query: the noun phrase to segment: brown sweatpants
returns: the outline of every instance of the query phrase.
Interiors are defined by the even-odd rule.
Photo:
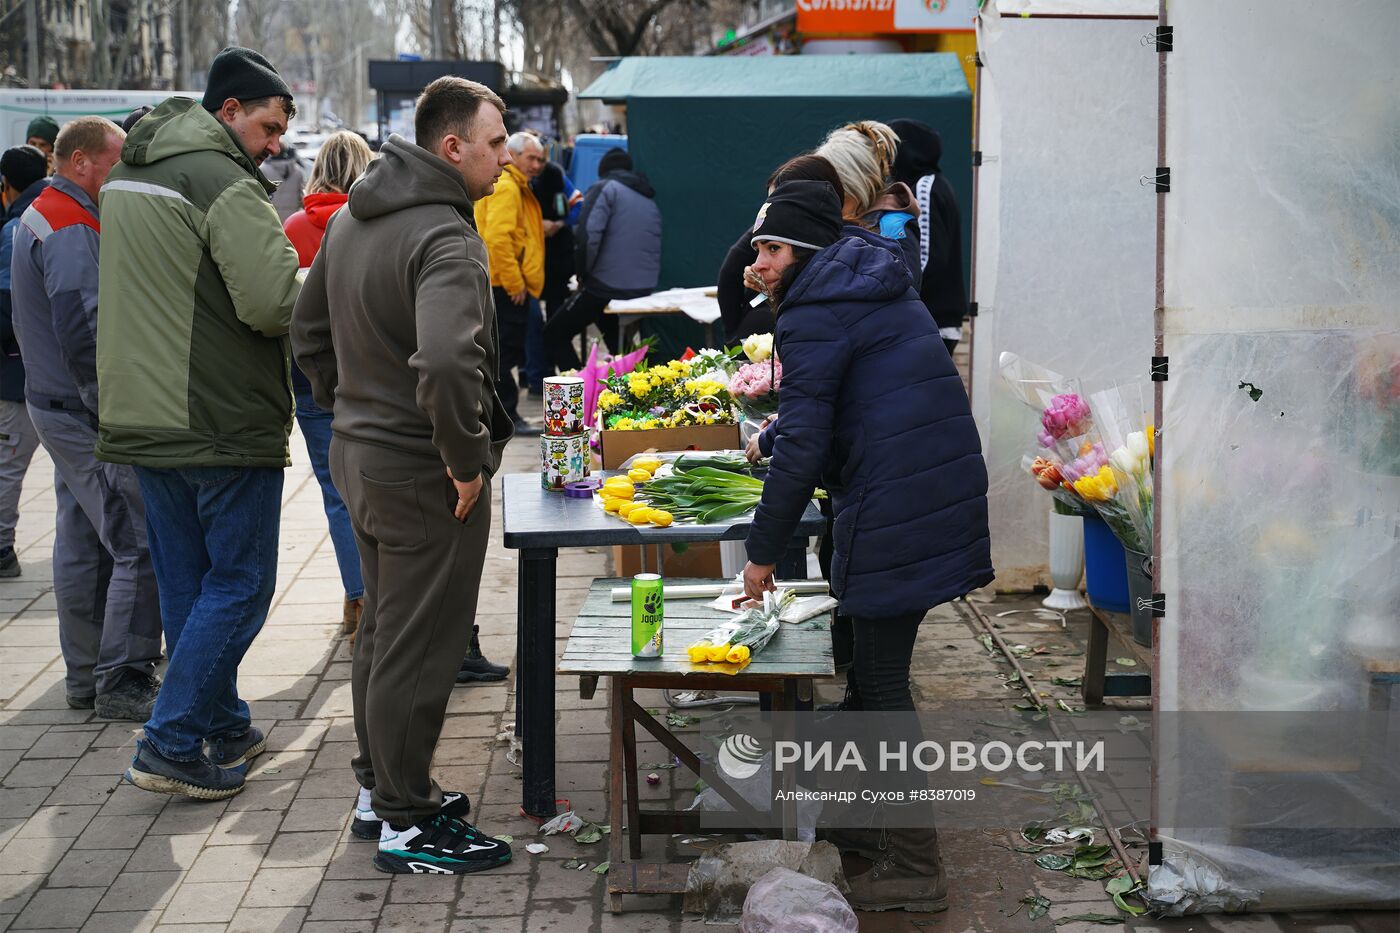
[[[365,585],[364,605],[353,662],[352,691],[359,752],[352,764],[361,785],[371,790],[374,809],[379,818],[400,825],[413,824],[439,811],[443,792],[428,774],[456,675],[471,638],[491,520],[489,479],[465,524],[452,517],[458,496],[440,460],[334,437],[330,452],[332,478],[347,504],[359,550]]]

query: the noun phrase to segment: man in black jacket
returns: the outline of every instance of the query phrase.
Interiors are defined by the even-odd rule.
[[[23,479],[39,442],[24,403],[25,374],[18,343],[14,336],[10,271],[14,233],[21,215],[47,186],[48,159],[39,149],[26,145],[7,150],[0,159],[0,198],[5,208],[0,214],[0,579],[21,576],[21,568],[14,549],[19,500]]]
[[[558,313],[569,296],[569,280],[574,274],[574,259],[575,241],[573,228],[581,209],[583,195],[565,173],[561,165],[548,161],[541,173],[530,181],[531,187],[541,207],[545,237],[545,283],[540,297],[548,318]],[[562,360],[546,353],[546,375],[558,368],[568,368],[573,364],[567,353]],[[532,382],[530,390],[538,393],[542,387]]]
[[[571,345],[574,335],[584,332],[590,323],[599,327],[611,352],[621,352],[617,321],[603,314],[610,300],[642,297],[655,291],[660,272],[662,216],[654,201],[655,192],[645,176],[632,170],[631,156],[620,148],[613,148],[599,162],[599,178],[585,196],[576,231],[575,268],[582,288],[546,323],[545,338],[552,359],[567,361],[570,369],[583,365]]]
[[[939,168],[942,147],[940,135],[928,125],[916,120],[898,119],[888,124],[901,138],[894,163],[894,180],[908,185],[914,192],[920,211],[919,219],[922,277],[918,292],[934,318],[950,355],[960,340],[963,322],[968,310],[968,300],[964,276],[960,214],[952,187]]]

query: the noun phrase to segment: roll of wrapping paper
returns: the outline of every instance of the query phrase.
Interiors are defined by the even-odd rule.
[[[590,473],[588,435],[584,433],[561,437],[551,436],[541,436],[541,481],[544,488],[561,492],[568,484],[586,479]]]
[[[554,376],[544,378],[544,431],[546,435],[557,437],[573,436],[584,431],[584,383],[581,378],[569,376]]]

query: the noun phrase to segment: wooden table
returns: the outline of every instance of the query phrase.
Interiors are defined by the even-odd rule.
[[[1122,697],[1151,697],[1152,648],[1140,645],[1132,636],[1131,618],[1127,614],[1111,612],[1090,606],[1092,616],[1082,684],[1083,697],[1087,705],[1101,705],[1105,696]],[[1132,657],[1142,669],[1144,673],[1107,673],[1107,649],[1110,630],[1128,648]]]
[[[684,309],[678,306],[668,306],[645,309],[614,309],[611,305],[604,310],[604,314],[618,318],[620,345],[625,348],[629,345],[629,338],[634,334],[640,334],[640,324],[643,320],[679,316],[683,316],[700,324],[705,329],[705,345],[709,347],[715,346],[715,321],[705,322],[699,321],[687,314]]]
[[[662,658],[633,658],[630,643],[631,604],[611,600],[611,589],[629,584],[625,579],[596,579],[576,620],[557,673],[579,675],[583,692],[590,696],[599,676],[610,678],[611,783],[610,788],[610,863],[608,885],[613,913],[620,912],[623,894],[684,892],[688,865],[641,864],[641,834],[740,832],[765,832],[769,822],[753,809],[713,766],[703,761],[632,698],[635,688],[764,692],[771,696],[774,710],[792,710],[801,691],[810,696],[812,679],[835,677],[829,613],[798,624],[785,624],[750,664],[737,674],[707,673],[691,664],[685,649],[730,615],[708,606],[709,600],[667,600],[665,606]],[[640,810],[635,726],[639,724],[735,808],[736,826],[719,829],[701,825],[699,811]],[[782,836],[795,839],[795,806],[790,799],[783,804]],[[790,769],[781,777],[774,771],[774,789],[792,790],[796,775]],[[624,862],[622,846],[625,801],[629,861]],[[679,584],[717,581],[675,580]]]
[[[524,741],[522,760],[522,810],[533,817],[555,816],[555,756],[554,631],[556,612],[556,567],[559,548],[711,542],[745,540],[752,517],[751,513],[724,523],[708,525],[674,525],[668,528],[633,527],[596,507],[591,499],[574,499],[542,488],[538,472],[504,475],[501,511],[505,547],[518,550],[518,599],[516,732]],[[809,503],[777,573],[780,579],[806,579],[806,539],[822,533],[826,524],[815,503]]]

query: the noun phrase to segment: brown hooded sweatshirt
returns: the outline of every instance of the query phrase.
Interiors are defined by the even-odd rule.
[[[394,135],[350,192],[348,206],[333,217],[293,312],[291,335],[296,361],[310,382],[317,404],[334,413],[333,432],[343,438],[440,458],[460,482],[498,471],[502,450],[512,434],[511,421],[497,397],[498,335],[484,245],[475,228],[472,203],[461,177],[439,157]]]

